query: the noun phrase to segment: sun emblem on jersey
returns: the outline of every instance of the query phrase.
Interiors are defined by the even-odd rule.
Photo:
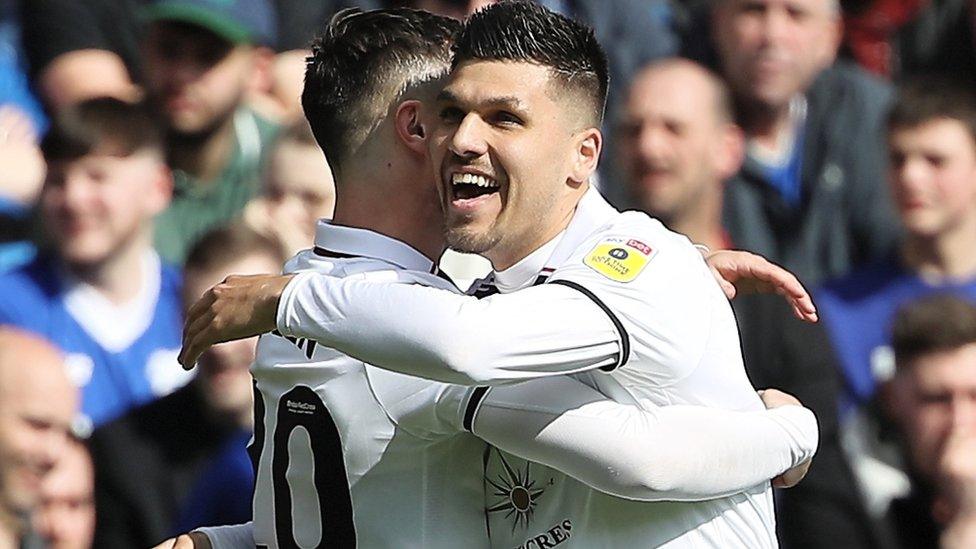
[[[527,527],[532,518],[537,501],[544,493],[544,489],[535,487],[536,482],[530,478],[530,463],[526,461],[524,473],[518,469],[511,466],[500,452],[499,457],[505,470],[505,475],[500,475],[494,480],[486,477],[487,482],[496,490],[492,495],[495,499],[494,504],[486,510],[490,513],[498,513],[505,512],[505,518],[512,518],[513,522],[512,528],[514,533],[517,526]]]

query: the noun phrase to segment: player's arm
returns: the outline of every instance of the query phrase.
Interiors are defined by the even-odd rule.
[[[481,308],[468,305],[473,299],[433,290],[387,284],[372,286],[352,280],[338,281],[323,274],[311,273],[305,275],[230,277],[210,290],[188,311],[180,360],[184,367],[192,367],[200,353],[212,344],[257,335],[277,328],[286,334],[326,342],[354,356],[366,347],[360,339],[368,335],[358,322],[366,322],[379,333],[401,336],[400,341],[416,357],[420,346],[431,337],[412,342],[406,336],[417,333],[456,336],[452,339],[439,338],[438,342],[451,348],[430,347],[426,349],[437,360],[427,363],[426,372],[406,371],[435,379],[475,384],[578,371],[584,361],[591,361],[590,367],[608,367],[621,361],[623,338],[618,331],[608,337],[607,324],[595,304],[585,302],[576,294],[577,315],[557,317],[562,327],[571,326],[569,320],[585,322],[576,331],[589,336],[579,342],[567,368],[545,362],[527,371],[520,371],[519,366],[532,363],[516,357],[516,348],[510,353],[518,364],[509,364],[493,371],[484,370],[474,362],[475,353],[457,349],[470,342],[472,333],[500,340],[506,328],[548,330],[551,317],[539,318],[545,312],[521,307],[537,307],[548,294],[557,299],[568,294],[564,289],[533,289],[533,294],[525,295],[525,291],[490,298],[483,303],[500,303],[493,311],[516,310],[512,318],[478,317]],[[790,273],[752,254],[729,252],[713,265],[719,275],[737,284],[758,279],[787,295],[793,301],[808,299],[804,290]],[[563,330],[567,337],[545,341],[563,343],[556,348],[565,350],[564,342],[572,340],[571,334]],[[367,361],[391,368],[381,357]],[[390,348],[379,347],[378,354],[389,355]],[[597,335],[587,329],[598,323]],[[403,326],[415,326],[407,332],[399,331]],[[522,340],[529,340],[530,333],[522,332]],[[470,358],[468,365],[454,362]],[[510,338],[501,349],[514,343]],[[465,328],[472,328],[476,332],[464,333]],[[573,302],[562,303],[571,309]],[[459,319],[465,322],[444,322]]]
[[[238,549],[246,547],[254,547],[253,528],[253,522],[248,522],[243,524],[207,527],[201,527],[180,538],[196,536],[192,540],[194,545],[185,545],[185,549]],[[183,546],[177,545],[172,549],[183,549]]]
[[[503,386],[467,390],[458,407],[461,427],[502,450],[553,467],[601,491],[623,498],[650,501],[694,501],[730,495],[767,481],[797,466],[803,471],[792,475],[789,485],[797,483],[817,448],[818,432],[814,413],[799,405],[783,405],[769,410],[740,412],[685,405],[639,407],[615,402],[574,378],[561,376]],[[787,403],[796,400],[781,393]]]
[[[615,402],[574,377],[556,376],[494,387],[466,387],[423,380],[367,366],[367,376],[374,396],[397,427],[422,438],[437,439],[466,431],[507,452],[557,469],[596,489],[620,497],[642,500],[703,500],[736,493],[776,477],[777,486],[791,486],[800,480],[817,447],[818,431],[815,415],[791,396],[770,389],[762,396],[771,410],[740,412],[695,406],[658,406],[645,402],[640,406]]]
[[[374,366],[398,372],[451,383],[470,385],[496,384],[554,375],[579,372],[598,367],[612,368],[625,361],[628,352],[626,338],[610,312],[579,291],[562,285],[541,285],[510,294],[499,294],[481,300],[434,288],[398,283],[379,283],[331,277],[313,273],[301,273],[284,288],[278,308],[277,329],[284,335],[313,339]]]

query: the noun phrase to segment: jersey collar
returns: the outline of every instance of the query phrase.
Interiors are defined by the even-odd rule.
[[[595,187],[591,185],[581,199],[567,228],[553,239],[537,249],[508,269],[491,273],[491,280],[501,292],[510,292],[538,283],[540,277],[548,277],[556,268],[567,260],[578,247],[598,229],[610,221],[618,211],[608,203]]]
[[[403,269],[428,272],[436,275],[437,269],[436,264],[413,247],[399,240],[381,234],[371,230],[337,225],[328,220],[321,220],[317,223],[315,240],[316,254],[325,255],[363,257],[381,260],[395,265]]]

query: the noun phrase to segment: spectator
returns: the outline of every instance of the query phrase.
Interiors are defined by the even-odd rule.
[[[264,177],[262,195],[251,201],[245,209],[244,220],[254,230],[278,242],[288,257],[312,245],[318,219],[332,217],[335,201],[335,188],[332,173],[322,151],[318,146],[307,122],[304,118],[283,132],[274,145],[270,153]]]
[[[717,250],[732,245],[722,225],[721,210],[724,181],[738,171],[743,157],[743,135],[733,121],[732,107],[725,84],[715,75],[691,61],[672,59],[652,64],[637,74],[625,106],[620,139],[621,165],[629,176],[627,188],[635,204],[693,240]],[[751,380],[759,387],[777,386],[797,395],[818,415],[821,438],[817,456],[806,479],[797,488],[777,494],[778,538],[784,548],[839,545],[850,548],[870,546],[870,532],[862,525],[864,514],[857,491],[853,488],[851,472],[840,445],[837,426],[835,360],[821,328],[797,321],[779,300],[748,295],[734,302],[741,334],[746,367]]]
[[[11,328],[0,328],[0,547],[16,547],[32,538],[30,518],[41,498],[41,486],[55,465],[57,459],[66,448],[71,422],[77,408],[77,391],[65,373],[63,356],[51,344],[37,336]]]
[[[747,136],[747,156],[740,174],[726,186],[725,221],[734,243],[785,265],[809,285],[848,272],[852,267],[889,253],[897,237],[896,224],[883,181],[885,162],[880,129],[889,97],[889,89],[856,67],[833,63],[841,35],[839,6],[836,0],[730,0],[713,3],[712,30],[722,73],[730,85],[737,109],[737,119]]]
[[[738,172],[743,162],[744,142],[742,131],[734,122],[731,101],[725,85],[715,74],[691,61],[672,58],[648,66],[637,73],[624,106],[619,131],[620,165],[627,176],[625,186],[630,203],[660,220],[672,230],[685,234],[694,242],[716,250],[732,247],[721,218],[723,189],[726,180]]]
[[[879,384],[892,376],[895,363],[888,331],[897,308],[908,301],[934,293],[950,293],[976,302],[976,179],[976,96],[966,87],[947,82],[925,81],[904,87],[888,118],[888,143],[891,159],[890,184],[907,234],[897,254],[875,264],[861,268],[841,279],[831,281],[816,293],[822,317],[838,356],[843,378],[842,417],[845,445],[872,518],[883,516],[892,498],[898,497],[909,485],[907,479],[888,464],[882,439],[884,422],[872,404]]]
[[[88,549],[92,547],[95,524],[94,493],[94,473],[91,457],[84,443],[78,440],[72,440],[65,448],[52,470],[42,484],[40,505],[33,522],[36,532],[44,541],[49,549]]]
[[[976,386],[976,304],[946,295],[937,295],[907,304],[896,314],[892,336],[896,365],[896,373],[886,397],[887,408],[898,426],[912,484],[908,495],[893,502],[887,517],[897,533],[900,546],[907,548],[940,546],[947,549],[976,547]]]
[[[56,117],[41,146],[50,169],[41,197],[41,219],[51,238],[51,249],[20,269],[0,276],[0,324],[16,325],[45,335],[65,351],[72,378],[82,389],[82,411],[95,425],[112,418],[133,406],[165,394],[186,382],[187,376],[176,362],[181,336],[181,315],[178,273],[163,264],[151,246],[153,217],[165,208],[170,198],[171,178],[164,164],[160,131],[144,107],[106,98],[82,103]]]
[[[894,365],[887,332],[895,310],[904,302],[932,292],[952,292],[976,300],[976,133],[976,94],[966,87],[948,82],[919,81],[903,88],[888,118],[888,145],[891,162],[889,181],[906,234],[898,253],[827,284],[816,294],[821,313],[840,358],[846,386],[846,406],[863,407],[873,398],[877,380],[890,378]]]
[[[132,411],[125,416],[96,430],[91,440],[96,470],[96,547],[149,547],[177,533],[180,519],[185,519],[191,493],[200,483],[200,477],[232,440],[237,440],[236,454],[244,454],[244,431],[251,431],[253,423],[252,382],[248,368],[254,358],[257,337],[216,346],[200,359],[198,376],[187,386],[164,398]],[[230,274],[248,274],[280,272],[283,256],[275,243],[239,225],[214,231],[200,240],[188,257],[185,273],[185,303],[191,304],[206,290]],[[247,487],[237,486],[237,492],[251,497]]]
[[[157,0],[148,9],[149,25],[145,46],[146,83],[148,95],[167,126],[167,159],[174,172],[174,197],[170,207],[158,218],[155,242],[160,254],[169,261],[181,263],[196,240],[210,229],[221,225],[238,216],[246,204],[257,192],[264,159],[277,128],[245,105],[244,99],[255,79],[260,78],[270,60],[258,46],[273,41],[275,27],[272,8],[267,0],[239,0],[232,2],[216,2],[209,0]]]

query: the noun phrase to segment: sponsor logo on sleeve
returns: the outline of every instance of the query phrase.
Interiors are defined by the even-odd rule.
[[[629,282],[635,279],[645,267],[655,253],[654,249],[639,240],[622,238],[607,238],[596,245],[587,255],[584,260],[584,264],[607,278],[619,282]]]

